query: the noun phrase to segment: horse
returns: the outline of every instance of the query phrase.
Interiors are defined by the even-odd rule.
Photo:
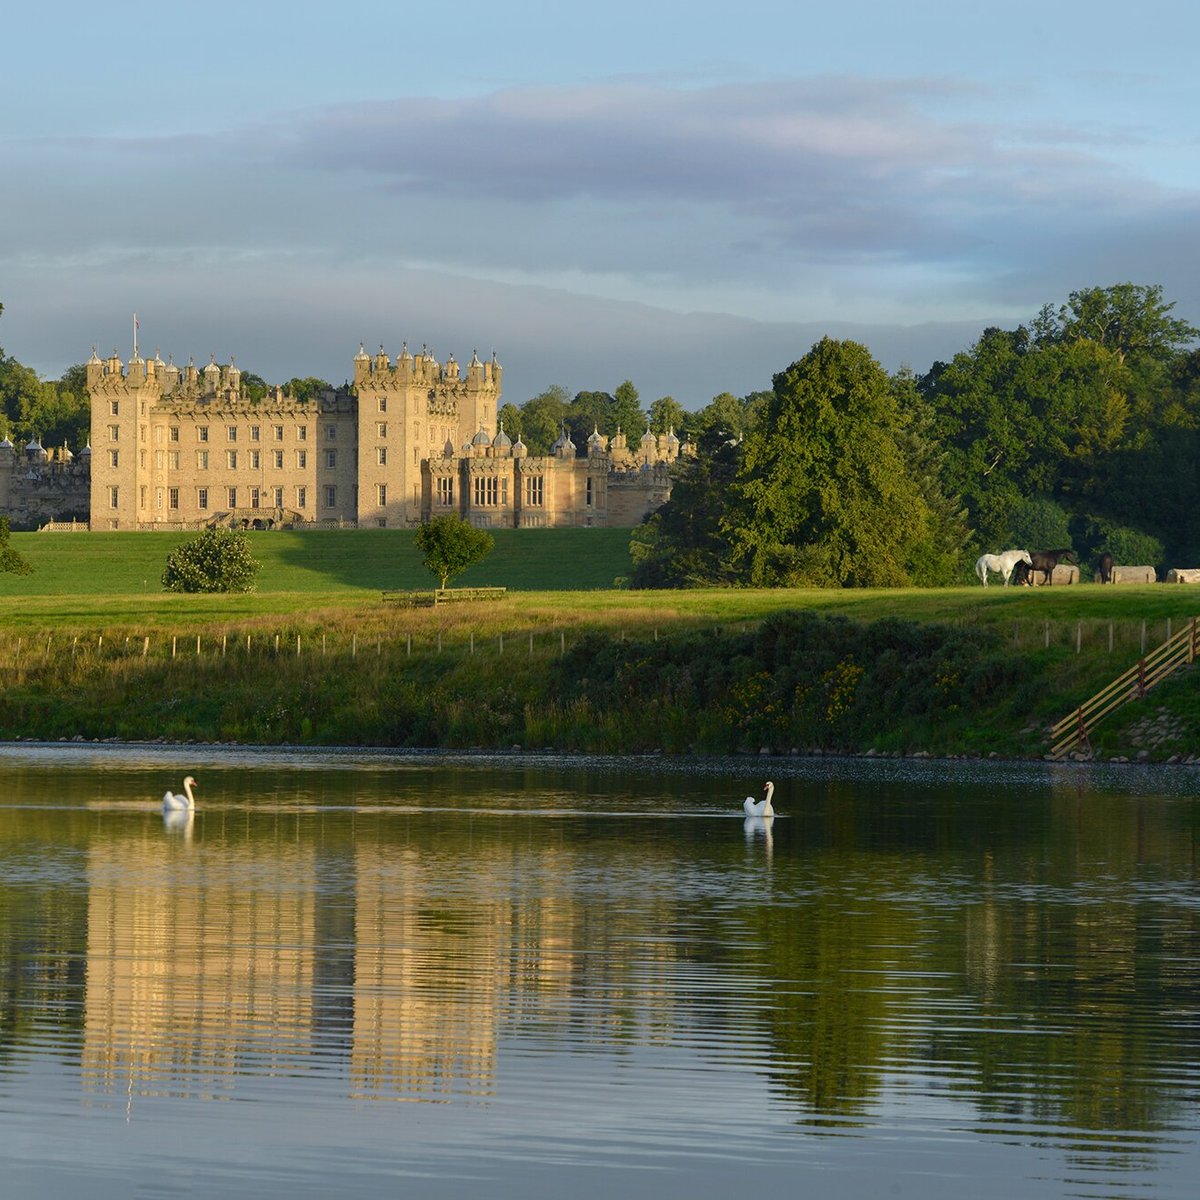
[[[1055,567],[1062,561],[1078,565],[1078,558],[1072,549],[1066,549],[1034,551],[1031,556],[1031,572],[1042,572],[1042,583],[1050,586],[1052,573]]]
[[[1100,576],[1100,580],[1102,584],[1109,584],[1112,580],[1112,573],[1114,564],[1113,555],[1108,552],[1104,552],[1099,559],[1098,567]]]
[[[1014,586],[1021,586],[1032,587],[1032,571],[1033,569],[1029,561],[1022,560],[1017,562],[1011,577],[1011,581]]]
[[[1003,580],[1004,586],[1008,586],[1010,575],[1018,562],[1031,562],[1029,551],[1021,549],[1011,549],[998,554],[985,554],[980,557],[975,565],[975,572],[983,586],[988,586],[988,572],[993,571],[999,573]]]

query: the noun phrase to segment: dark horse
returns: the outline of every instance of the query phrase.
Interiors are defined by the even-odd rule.
[[[1102,584],[1107,584],[1111,582],[1114,563],[1113,557],[1111,553],[1105,552],[1099,558],[1098,566]]]
[[[1042,584],[1050,585],[1053,569],[1062,561],[1078,565],[1077,555],[1070,549],[1031,551],[1031,573],[1042,572]]]

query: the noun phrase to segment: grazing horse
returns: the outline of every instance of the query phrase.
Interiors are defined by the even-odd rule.
[[[1105,552],[1100,557],[1098,565],[1101,583],[1106,585],[1112,581],[1112,574],[1114,563],[1113,557],[1111,553]]]
[[[1008,586],[1011,573],[1018,562],[1032,562],[1028,550],[1011,549],[999,554],[984,554],[976,561],[975,572],[983,586],[988,586],[988,572],[993,571],[999,573],[1003,580],[1004,586]]]
[[[1041,572],[1043,585],[1050,585],[1052,573],[1055,567],[1062,561],[1077,565],[1078,559],[1074,552],[1069,549],[1034,551],[1031,556],[1031,568],[1033,572]]]
[[[1011,581],[1014,586],[1021,586],[1032,587],[1032,567],[1029,561],[1022,560],[1017,563],[1012,572]]]

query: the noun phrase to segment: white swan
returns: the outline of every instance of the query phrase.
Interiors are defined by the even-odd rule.
[[[747,796],[743,804],[744,811],[748,816],[757,817],[769,817],[774,816],[772,801],[774,786],[773,782],[769,781],[763,786],[767,796],[762,800],[755,801],[753,797]]]
[[[186,776],[183,782],[183,794],[174,793],[169,790],[164,794],[162,805],[164,810],[189,810],[194,809],[195,802],[192,793],[192,788],[195,784],[194,777]]]

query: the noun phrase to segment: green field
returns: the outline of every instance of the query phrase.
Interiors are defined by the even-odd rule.
[[[330,593],[430,587],[433,579],[424,568],[411,530],[319,530],[246,533],[253,555],[262,565],[256,589],[264,593]],[[194,534],[149,532],[97,533],[20,533],[12,535],[12,544],[34,567],[33,575],[0,577],[1,595],[129,595],[161,592],[160,579],[169,552]],[[566,590],[608,588],[629,571],[628,530],[611,529],[494,530],[496,550],[454,582],[461,584],[503,586],[518,590]]]

